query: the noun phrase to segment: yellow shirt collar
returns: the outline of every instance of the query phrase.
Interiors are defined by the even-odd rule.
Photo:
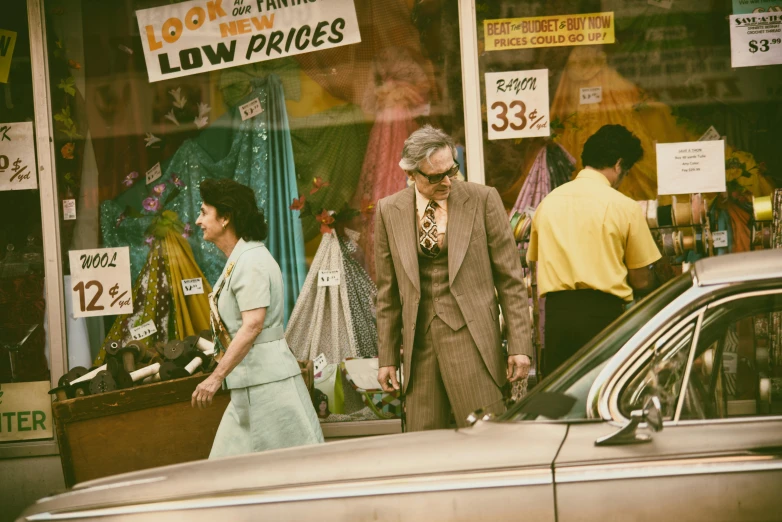
[[[598,171],[588,167],[586,167],[580,171],[576,178],[577,179],[588,179],[601,182],[610,187],[612,185],[609,181],[603,174]]]

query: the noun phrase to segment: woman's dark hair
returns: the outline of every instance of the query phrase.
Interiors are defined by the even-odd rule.
[[[615,166],[618,160],[622,160],[621,165],[624,171],[628,171],[643,155],[643,151],[640,140],[622,125],[605,125],[594,134],[588,138],[584,146],[581,157],[583,166],[595,169],[603,169]]]
[[[228,217],[233,225],[237,235],[243,239],[259,241],[266,239],[268,229],[263,212],[257,206],[255,195],[251,188],[229,179],[206,179],[200,183],[200,194],[203,202],[216,208],[218,215],[222,217]]]

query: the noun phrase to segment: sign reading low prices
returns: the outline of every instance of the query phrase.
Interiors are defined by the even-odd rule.
[[[73,303],[74,318],[124,314],[132,313],[133,309],[129,254],[129,247],[69,251],[69,256],[71,271],[71,291]]]
[[[614,12],[603,12],[601,13],[562,15],[522,18],[484,20],[484,35],[485,49],[488,51],[582,45],[608,44],[615,43]]]
[[[361,38],[353,0],[195,0],[136,11],[150,82],[153,82],[299,54],[327,49],[360,42]]]
[[[782,12],[772,12],[734,15],[730,16],[731,64],[733,68],[782,64]]]
[[[488,134],[489,140],[550,136],[548,73],[547,69],[490,73],[485,74]]]
[[[51,398],[48,393],[50,386],[49,381],[36,381],[36,382],[0,384],[0,442],[53,438],[53,424],[51,402]]]
[[[37,189],[37,181],[33,124],[29,122],[22,122],[18,123],[0,123],[0,191]]]

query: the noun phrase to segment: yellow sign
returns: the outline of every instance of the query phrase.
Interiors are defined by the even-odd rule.
[[[0,29],[0,83],[7,83],[14,49],[17,37],[17,32]]]
[[[486,51],[567,46],[615,43],[614,12],[597,13],[572,15],[561,15],[537,17],[488,20],[484,21],[484,41]]]
[[[24,383],[12,383],[0,385],[0,442],[53,438],[53,424],[51,398],[48,393],[50,386],[49,381],[39,381]]]

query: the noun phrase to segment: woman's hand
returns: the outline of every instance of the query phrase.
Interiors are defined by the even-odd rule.
[[[197,405],[201,410],[212,404],[212,400],[217,391],[222,387],[222,380],[213,373],[198,385],[192,395],[191,405],[194,409]]]

